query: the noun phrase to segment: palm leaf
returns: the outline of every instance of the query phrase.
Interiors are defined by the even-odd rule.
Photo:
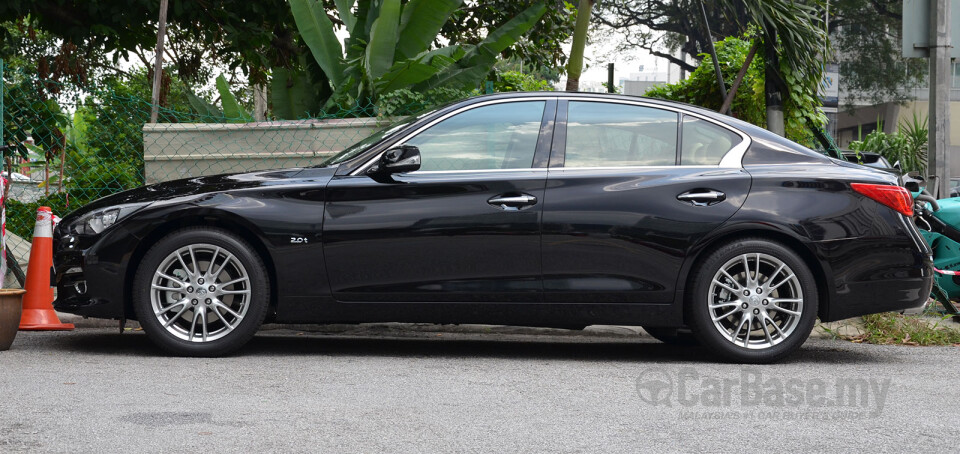
[[[405,58],[410,58],[428,50],[430,46],[451,14],[462,4],[462,0],[412,0],[403,7],[400,23],[400,32],[397,47],[398,54]]]
[[[387,93],[402,88],[414,85],[426,80],[455,63],[458,59],[462,58],[465,52],[460,46],[450,46],[429,52],[424,52],[416,58],[395,63],[386,74],[373,82],[379,93]]]
[[[333,25],[326,13],[322,2],[311,0],[290,0],[291,9],[298,29],[304,41],[307,45],[318,64],[334,86],[338,87],[344,79],[343,49],[334,31]]]
[[[351,10],[354,5],[356,0],[334,0],[340,19],[345,24],[346,30],[351,34],[358,19],[352,14]]]
[[[221,119],[225,116],[222,111],[212,104],[201,98],[191,91],[192,90],[187,89],[186,94],[188,102],[193,110],[200,116]]]
[[[221,74],[216,80],[216,87],[221,97],[221,103],[223,107],[224,116],[231,122],[254,122],[253,117],[242,108],[236,98],[232,93],[226,80]]]
[[[317,100],[317,92],[313,88],[308,75],[304,72],[294,71],[284,68],[274,68],[271,89],[272,112],[274,116],[280,119],[292,120],[301,118],[312,109],[318,109]]]
[[[539,2],[525,10],[503,25],[489,34],[482,42],[475,46],[470,47],[462,59],[436,76],[421,84],[420,89],[428,89],[440,86],[459,87],[475,87],[492,68],[499,58],[499,54],[512,45],[531,28],[537,23],[546,11],[545,3]]]
[[[379,9],[379,15],[374,21],[370,33],[370,41],[366,47],[364,63],[369,80],[374,80],[385,74],[393,64],[395,51],[397,47],[398,34],[401,6],[400,0],[384,0]]]

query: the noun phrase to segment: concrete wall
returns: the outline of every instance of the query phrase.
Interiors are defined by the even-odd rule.
[[[281,121],[233,124],[202,124],[170,123],[146,124],[143,129],[144,144],[145,177],[147,184],[176,179],[245,171],[314,165],[369,135],[386,124],[374,118],[323,120]]]

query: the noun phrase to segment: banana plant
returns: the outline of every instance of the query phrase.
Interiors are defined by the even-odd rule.
[[[202,116],[234,123],[244,123],[254,121],[253,116],[243,108],[230,90],[229,85],[223,75],[219,75],[216,80],[216,88],[220,95],[222,110],[211,104],[198,96],[188,89],[187,92],[187,100],[194,112]]]
[[[537,2],[491,33],[477,45],[452,44],[435,50],[431,47],[443,25],[462,4],[462,0],[411,0],[404,5],[398,0],[363,1],[349,0],[334,0],[336,10],[349,35],[342,46],[335,33],[333,25],[324,8],[322,0],[290,0],[291,9],[300,34],[333,90],[328,103],[345,99],[362,102],[375,101],[380,95],[405,88],[417,91],[440,87],[475,88],[495,64],[500,53],[512,45],[534,25],[547,10],[543,2]],[[291,79],[289,74],[283,73],[288,91],[280,97],[291,96],[294,90],[302,90]]]

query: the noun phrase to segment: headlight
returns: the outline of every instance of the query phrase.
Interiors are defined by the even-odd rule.
[[[70,227],[71,233],[85,235],[99,234],[120,220],[148,205],[150,203],[138,203],[134,204],[119,205],[94,211],[83,216],[74,222]]]

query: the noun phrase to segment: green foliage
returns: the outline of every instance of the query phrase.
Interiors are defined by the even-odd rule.
[[[863,104],[878,104],[891,101],[898,102],[909,100],[913,95],[909,88],[924,85],[928,64],[927,59],[909,59],[901,57],[902,0],[832,0],[830,4],[831,38],[838,51],[836,55],[842,83],[847,94],[843,99],[846,106],[851,108]]]
[[[286,0],[233,1],[229,0],[208,0],[202,1],[171,1],[167,17],[170,37],[167,41],[178,73],[186,79],[192,79],[191,74],[217,63],[247,72],[255,83],[265,83],[266,68],[281,65],[290,60],[297,47],[295,29]],[[159,1],[153,0],[4,0],[0,5],[0,21],[14,21],[30,17],[35,27],[80,47],[80,55],[96,56],[86,62],[93,66],[103,65],[111,58],[115,64],[122,59],[150,63],[142,60],[145,53],[152,53],[156,40]]]
[[[774,43],[777,55],[794,73],[819,82],[822,72],[822,55],[830,55],[823,22],[825,2],[821,0],[721,0],[713,1],[687,0],[607,0],[598,2],[594,23],[603,26],[599,31],[612,39],[617,39],[617,52],[631,51],[637,47],[646,49],[692,72],[696,68],[687,63],[686,56],[700,59],[714,37],[707,35],[700,7],[705,8],[712,33],[716,36],[740,36],[753,30],[768,43]],[[687,55],[680,58],[673,56],[678,50]],[[831,0],[831,12],[836,2],[849,0]],[[879,2],[890,0],[861,0]]]
[[[43,149],[55,152],[63,148],[63,130],[69,123],[69,119],[55,100],[48,97],[32,80],[21,78],[12,77],[13,82],[9,82],[3,93],[4,110],[3,115],[4,141],[16,146],[16,154],[26,160],[28,151],[23,144],[28,137],[32,137],[37,145]],[[9,156],[13,153],[8,152],[5,156]]]
[[[663,84],[652,87],[644,96],[688,103],[718,111],[723,102],[716,78],[712,59],[709,54],[701,54],[702,61],[695,71],[687,78],[674,84]],[[766,127],[766,114],[765,110],[763,57],[758,52],[751,63],[740,87],[734,98],[731,109],[732,115],[743,120],[761,127]],[[715,46],[724,80],[728,85],[728,90],[746,59],[751,43],[748,39],[730,37],[714,44]]]
[[[494,91],[499,92],[528,91],[553,91],[554,87],[550,82],[538,78],[534,75],[530,74],[526,74],[514,71],[497,72],[494,84]]]
[[[576,0],[546,0],[547,11],[520,41],[501,52],[502,58],[516,60],[537,68],[553,68],[562,71],[566,62],[567,43],[573,32],[576,7]],[[467,0],[464,6],[453,13],[442,28],[440,34],[446,41],[463,45],[477,44],[485,38],[486,31],[493,29],[515,17],[530,6],[530,2],[511,0]]]
[[[928,135],[927,117],[920,118],[915,113],[911,120],[903,120],[898,126],[898,131],[887,135],[882,130],[882,123],[878,122],[878,129],[868,134],[860,140],[851,142],[849,146],[851,150],[859,152],[871,152],[878,153],[893,164],[899,162],[902,170],[908,172],[916,171],[925,174],[927,161]]]
[[[537,22],[547,9],[542,2],[535,3],[490,33],[476,45],[457,44],[430,50],[443,26],[463,0],[412,0],[404,4],[399,0],[385,0],[381,2],[362,2],[353,10],[351,1],[338,1],[336,12],[350,34],[342,47],[333,30],[333,24],[322,4],[314,0],[291,0],[290,5],[296,24],[318,67],[329,80],[334,91],[326,105],[377,102],[384,94],[403,89],[422,92],[440,87],[468,90],[475,89],[498,60],[499,54],[512,45]],[[286,74],[291,89],[296,83],[290,84],[290,75]],[[284,116],[292,111],[285,108]]]
[[[439,87],[421,92],[415,92],[409,89],[398,89],[381,96],[376,104],[377,116],[381,118],[414,114],[432,108],[478,95],[478,90],[469,91],[455,88]]]
[[[223,116],[223,112],[218,108],[204,99],[190,91],[187,91],[186,95],[191,108],[194,112],[202,116],[215,118],[219,118]]]
[[[817,94],[819,79],[815,81],[807,77],[798,77],[792,66],[781,59],[780,71],[789,89],[783,101],[786,135],[792,140],[812,145],[808,125],[822,125],[826,123],[826,118],[821,109],[821,102]],[[701,63],[695,71],[686,79],[674,84],[662,84],[649,89],[645,96],[688,103],[718,111],[723,102],[716,79],[711,56],[703,53]],[[764,88],[765,76],[763,55],[758,50],[732,102],[731,115],[761,127],[766,127],[766,106]],[[728,92],[744,62],[752,44],[747,38],[729,37],[715,44],[721,70]]]
[[[38,208],[42,206],[46,206],[51,208],[53,213],[59,216],[63,216],[71,211],[76,207],[82,205],[84,201],[71,200],[69,196],[63,192],[59,194],[53,194],[41,198],[35,202],[25,203],[12,199],[6,199],[6,213],[7,229],[11,232],[22,238],[28,239],[32,237],[34,227]]]
[[[940,326],[940,321],[950,317],[948,316],[938,320],[920,316],[907,316],[890,312],[886,313],[868,315],[863,317],[864,331],[863,335],[851,337],[850,340],[875,344],[890,344],[924,346],[951,345],[960,344],[960,330]]]
[[[221,97],[221,103],[223,107],[223,115],[232,122],[253,122],[253,117],[246,110],[242,108],[234,95],[230,90],[230,88],[224,76],[221,75],[216,78],[216,87]]]

